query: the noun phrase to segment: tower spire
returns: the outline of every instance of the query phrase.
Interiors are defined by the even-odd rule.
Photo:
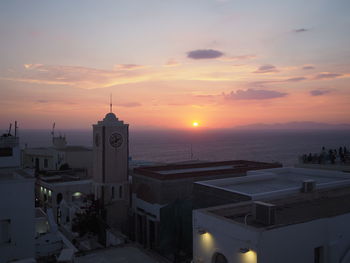
[[[110,111],[112,114],[112,92],[110,95]]]

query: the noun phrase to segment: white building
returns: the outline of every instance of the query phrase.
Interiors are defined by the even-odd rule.
[[[3,168],[9,168],[14,167],[19,168],[20,166],[20,153],[19,138],[8,134],[3,134],[5,135],[0,136],[0,167]]]
[[[198,181],[222,178],[245,176],[247,171],[252,170],[277,167],[281,165],[275,164],[238,160],[234,161],[206,162],[198,161],[150,166],[141,166],[134,168],[132,183],[132,208],[134,220],[134,239],[145,247],[154,249],[160,251],[166,251],[168,257],[170,258],[181,249],[181,253],[192,254],[191,239],[192,235],[191,228],[191,216],[194,203],[192,200],[194,182]],[[180,243],[177,239],[182,239]],[[164,256],[166,252],[162,252]]]
[[[313,262],[317,263],[326,262],[350,262],[350,228],[347,226],[350,218],[350,175],[342,172],[328,171],[294,168],[278,168],[266,170],[249,172],[247,177],[222,179],[197,183],[210,187],[248,197],[250,201],[239,201],[232,204],[201,209],[193,211],[193,256],[194,262],[276,263]]]
[[[67,145],[66,138],[62,136],[53,137],[53,145],[50,147],[24,148],[23,153],[23,167],[34,168],[38,170],[44,171],[53,170],[59,170],[63,165],[67,165],[71,168],[86,169],[86,176],[91,176],[92,170],[92,149],[82,146],[75,146]]]
[[[6,262],[19,259],[34,258],[35,252],[35,246],[34,242],[35,232],[35,220],[34,197],[34,179],[30,175],[19,169],[20,164],[19,143],[18,136],[0,136],[0,262]]]
[[[84,198],[93,193],[92,192],[92,180],[81,180],[72,176],[61,174],[63,175],[49,176],[41,176],[36,183],[36,191],[41,207],[45,209],[51,208],[53,212],[53,216],[56,223],[66,225],[70,231],[72,221],[79,207],[83,205]]]

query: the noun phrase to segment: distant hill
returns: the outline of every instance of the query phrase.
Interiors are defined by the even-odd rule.
[[[261,123],[246,125],[239,126],[235,127],[236,129],[249,130],[333,130],[331,129],[338,130],[350,130],[350,124],[329,124],[325,123],[309,122],[286,122],[288,123],[283,123],[265,124]]]

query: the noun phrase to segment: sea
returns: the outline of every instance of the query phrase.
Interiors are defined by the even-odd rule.
[[[129,141],[130,157],[135,160],[140,160],[154,162],[179,162],[191,160],[217,161],[230,160],[247,160],[271,162],[277,162],[281,163],[285,166],[292,166],[298,162],[298,157],[306,153],[319,153],[323,146],[329,149],[337,149],[345,146],[350,149],[350,130],[206,130],[184,131],[154,130],[135,131],[130,130]],[[46,147],[51,145],[51,132],[48,130],[19,130],[21,147]],[[69,145],[80,145],[92,147],[92,130],[63,130],[55,133],[66,136]]]

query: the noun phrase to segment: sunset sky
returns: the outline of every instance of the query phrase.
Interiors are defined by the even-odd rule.
[[[124,0],[64,0],[56,1],[40,0],[0,1],[0,130],[6,129],[9,122],[19,121],[21,129],[50,128],[54,121],[59,128],[88,129],[109,111],[109,94],[113,94],[113,109],[117,116],[136,129],[155,128],[187,129],[191,127],[193,122],[198,122],[198,128],[227,128],[254,123],[269,123],[299,121],[310,121],[332,123],[350,123],[350,0],[344,0]]]

